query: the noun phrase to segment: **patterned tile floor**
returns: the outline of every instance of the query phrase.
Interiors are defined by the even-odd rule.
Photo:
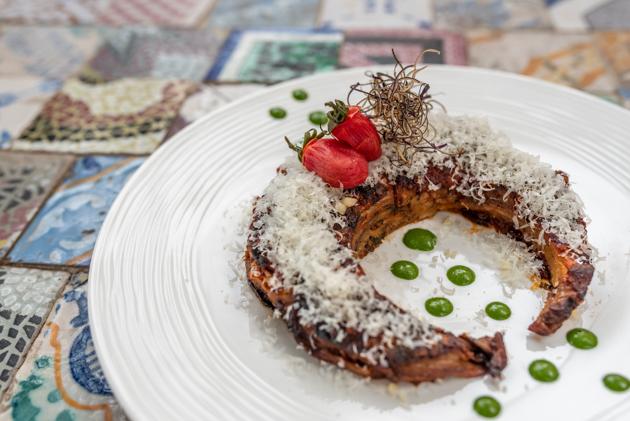
[[[223,104],[273,83],[319,71],[390,62],[389,50],[394,47],[402,60],[410,60],[423,48],[441,49],[441,56],[426,56],[427,62],[482,66],[525,74],[581,89],[630,109],[630,0],[169,0],[0,0],[0,420],[119,420],[125,418],[98,364],[88,325],[86,295],[91,252],[103,220],[121,187],[148,155],[186,125]]]

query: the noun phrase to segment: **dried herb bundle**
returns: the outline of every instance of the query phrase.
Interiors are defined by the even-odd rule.
[[[351,86],[347,100],[349,104],[353,94],[359,93],[361,97],[356,103],[372,120],[376,126],[384,143],[395,143],[398,154],[399,163],[405,165],[410,163],[415,153],[422,151],[439,151],[444,145],[437,145],[432,142],[435,133],[429,121],[428,115],[435,104],[442,106],[429,95],[429,84],[417,78],[418,73],[425,69],[426,65],[418,66],[425,53],[440,53],[435,50],[426,50],[421,53],[413,64],[403,65],[392,51],[395,62],[393,75],[379,72],[366,74],[372,79],[365,83],[357,83]]]

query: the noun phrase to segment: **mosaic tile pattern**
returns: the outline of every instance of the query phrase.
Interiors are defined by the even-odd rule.
[[[0,28],[0,76],[24,76],[29,75],[52,79],[64,79],[77,72],[94,53],[100,44],[100,39],[96,30],[89,28],[37,27],[23,27],[14,26]]]
[[[1,410],[0,419],[20,419],[20,414],[29,413],[38,419],[49,419],[90,420],[119,420],[126,419],[122,410],[113,397],[111,390],[97,360],[88,322],[87,293],[87,274],[80,273],[74,276],[55,304],[41,334],[33,345],[28,357],[18,371],[9,391],[8,402]]]
[[[320,0],[219,0],[213,9],[206,25],[209,28],[234,28],[238,29],[257,28],[305,28],[314,27]]]
[[[342,1],[334,0],[322,0],[321,11],[318,22],[322,26],[336,28],[389,28],[393,29],[410,28],[429,28],[433,19],[433,5],[431,0],[346,0]]]
[[[5,78],[0,78],[0,149],[4,149],[10,147],[10,140],[17,135],[27,126],[40,110],[45,102],[56,91],[60,88],[61,84],[57,81],[33,77],[7,77]]]
[[[439,50],[441,54],[426,54],[423,58],[424,63],[432,63],[465,65],[467,61],[466,56],[466,45],[465,40],[461,35],[449,32],[417,29],[413,30],[349,30],[344,32],[344,42],[340,49],[339,65],[343,67],[365,66],[372,65],[393,64],[392,49],[394,49],[399,60],[404,63],[411,63],[415,62],[420,51],[431,49]]]
[[[187,98],[183,104],[177,117],[172,124],[167,137],[171,137],[189,124],[218,108],[232,101],[264,88],[260,85],[250,84],[236,84],[234,85],[205,85],[196,93]]]
[[[54,194],[49,198],[8,255],[9,261],[18,262],[87,266],[100,228],[111,205],[127,180],[143,162],[145,158],[131,158],[107,156],[87,156],[77,160],[71,174]]]
[[[490,34],[483,33],[474,35],[469,38],[469,64],[482,67],[495,68],[519,73],[586,90],[606,92],[613,92],[618,84],[608,69],[590,35],[582,34],[558,34],[547,32],[512,32],[514,33]]]
[[[249,31],[233,31],[223,46],[215,64],[207,76],[207,80],[273,83],[314,73],[335,69],[337,65],[339,48],[342,38],[342,34],[334,31],[299,30],[283,31]]]
[[[630,87],[630,32],[605,32],[595,34],[597,46],[604,56],[615,72],[617,77],[623,86]]]
[[[183,101],[188,95],[196,90],[196,85],[190,82],[161,80],[141,80],[123,79],[108,83],[96,85],[87,84],[75,79],[66,82],[61,90],[48,101],[38,116],[21,134],[13,143],[14,149],[35,150],[68,151],[86,153],[134,153],[139,154],[152,152],[162,141],[171,122],[176,115]]]
[[[0,5],[0,19],[8,22],[19,23],[62,24],[89,24],[120,25],[139,24],[182,27],[191,27],[197,25],[210,9],[215,0],[185,0],[174,2],[161,2],[146,0],[102,0],[98,1],[82,0],[1,0]]]
[[[211,67],[219,48],[225,37],[224,31],[208,30],[202,31],[169,30],[147,27],[143,27],[118,29],[111,28],[100,31],[105,42],[81,72],[80,79],[89,82],[100,82],[129,77],[147,77],[165,79],[181,79],[201,81]]]
[[[543,28],[549,27],[550,23],[545,4],[543,0],[440,0],[435,3],[435,15],[434,28],[460,30],[479,28],[510,29]]]
[[[44,200],[46,196],[65,173],[72,161],[72,157],[60,155],[51,156],[36,154],[29,154],[0,152],[0,258],[4,255],[24,229]]]
[[[64,272],[55,272],[32,269],[4,267],[0,267],[0,393],[4,392],[15,370],[19,365],[47,316],[51,306],[52,302],[70,276]]]

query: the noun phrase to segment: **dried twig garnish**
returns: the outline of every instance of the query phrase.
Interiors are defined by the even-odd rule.
[[[357,83],[351,86],[347,100],[350,105],[351,95],[358,93],[362,96],[356,104],[371,118],[382,138],[383,143],[395,143],[400,164],[408,165],[413,159],[414,153],[430,151],[438,151],[446,145],[437,145],[432,142],[435,132],[429,121],[428,115],[435,104],[443,106],[435,101],[428,92],[430,87],[428,83],[418,79],[417,74],[425,69],[426,65],[419,66],[422,56],[427,53],[440,53],[436,50],[426,50],[421,53],[413,64],[403,65],[392,51],[395,62],[393,75],[379,72],[366,74],[372,79],[365,83]]]

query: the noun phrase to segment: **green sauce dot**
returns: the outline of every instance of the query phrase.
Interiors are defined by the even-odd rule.
[[[603,382],[606,387],[611,390],[617,392],[624,392],[630,389],[630,380],[626,377],[620,374],[610,373],[603,377]]]
[[[292,95],[295,100],[302,101],[306,100],[308,98],[308,94],[305,90],[301,89],[296,89],[292,91]]]
[[[430,251],[434,249],[437,242],[437,238],[435,234],[428,230],[420,228],[415,228],[406,232],[403,238],[403,243],[409,248],[422,251]]]
[[[447,278],[454,284],[460,286],[466,286],[472,284],[475,280],[476,276],[473,270],[465,266],[461,265],[457,265],[448,269],[447,274]]]
[[[316,125],[322,125],[327,123],[328,119],[325,112],[321,111],[315,111],[310,113],[308,117],[310,121],[311,122]]]
[[[417,265],[412,262],[404,260],[394,262],[391,266],[390,269],[393,274],[399,278],[408,280],[412,280],[418,277],[419,273],[419,269]]]
[[[551,362],[547,360],[543,359],[535,360],[529,365],[529,372],[532,377],[536,380],[542,382],[552,382],[557,380],[559,376],[559,372],[555,365]]]
[[[494,398],[490,396],[481,396],[474,401],[473,405],[473,409],[480,415],[487,418],[495,418],[500,414],[501,410],[501,404]]]
[[[285,118],[287,114],[286,110],[280,107],[274,107],[269,110],[269,112],[270,116],[276,119],[281,119]]]
[[[429,299],[425,301],[425,308],[428,313],[436,317],[443,317],[449,315],[453,310],[453,305],[448,299],[441,297],[435,297]]]
[[[598,345],[598,339],[596,335],[592,332],[586,329],[580,328],[576,328],[571,330],[566,334],[566,338],[569,343],[576,348],[586,350],[594,348]]]
[[[485,311],[487,315],[491,318],[495,320],[500,320],[500,321],[508,319],[511,315],[511,310],[508,305],[501,302],[491,302],[485,307]]]

